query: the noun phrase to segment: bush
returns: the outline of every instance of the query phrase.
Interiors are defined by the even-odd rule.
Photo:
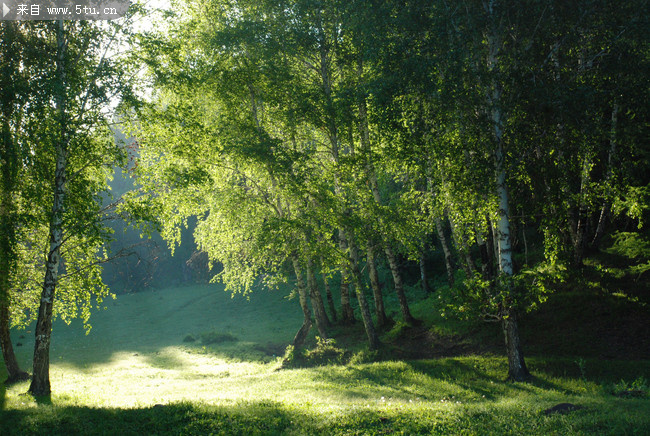
[[[239,340],[236,337],[229,333],[219,333],[214,331],[212,332],[206,332],[201,334],[201,341],[203,345],[216,344],[226,342],[235,342]]]
[[[282,368],[310,367],[331,364],[343,364],[346,358],[346,351],[336,347],[336,343],[334,339],[323,339],[317,336],[316,339],[317,342],[315,348],[304,350],[300,349],[296,350],[293,345],[289,345],[286,349],[282,362]]]
[[[620,397],[635,398],[647,398],[650,391],[650,389],[647,382],[644,377],[639,377],[631,383],[622,380],[618,383],[614,384],[611,389],[611,393],[616,396]]]
[[[189,334],[184,337],[183,342],[188,343],[195,342],[196,340],[196,339],[193,335]]]
[[[323,339],[317,336],[316,339],[317,343],[315,348],[305,351],[305,358],[307,362],[313,365],[321,365],[334,363],[337,364],[343,363],[345,356],[345,350],[336,347],[336,343],[334,339]]]

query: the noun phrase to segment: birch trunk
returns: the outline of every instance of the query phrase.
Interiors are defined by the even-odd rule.
[[[355,323],[354,312],[350,303],[349,275],[349,271],[346,266],[342,266],[341,273],[340,295],[341,299],[341,322],[346,325]],[[346,252],[348,244],[345,238],[345,232],[341,229],[339,229],[339,246],[342,252]]]
[[[351,242],[349,251],[350,263],[350,268],[352,272],[352,277],[356,290],[356,294],[364,326],[369,342],[369,346],[370,350],[375,350],[379,348],[380,342],[374,326],[372,320],[368,304],[365,295],[363,282],[359,268],[359,257],[357,245]]]
[[[0,344],[2,347],[2,351],[5,364],[7,370],[8,376],[5,382],[6,385],[12,384],[16,382],[27,380],[29,379],[29,374],[20,368],[14,352],[12,343],[11,341],[9,323],[10,320],[8,303],[4,302],[0,302]]]
[[[427,294],[431,292],[431,290],[428,284],[428,276],[426,268],[425,250],[423,247],[420,252],[419,261],[420,274],[422,287],[422,290]]]
[[[313,262],[308,261],[307,268],[307,282],[309,290],[310,298],[316,321],[317,327],[322,339],[327,339],[327,330],[331,325],[327,315],[320,291],[313,271]]]
[[[619,109],[618,103],[614,103],[611,116],[610,142],[610,146],[608,154],[607,171],[605,179],[605,195],[599,216],[598,223],[592,240],[590,245],[594,248],[597,248],[604,232],[605,227],[605,223],[611,211],[611,202],[610,198],[612,190],[611,184],[613,175],[613,160],[616,152],[617,144],[616,134]]]
[[[439,217],[434,218],[437,233],[444,255],[445,259],[445,263],[448,281],[450,287],[454,287],[454,271],[452,254],[447,241],[441,221]]]
[[[10,277],[14,274],[16,266],[16,212],[13,195],[17,188],[18,169],[20,164],[17,148],[12,136],[11,126],[9,121],[14,113],[15,91],[11,85],[1,91],[2,99],[2,148],[0,152],[2,187],[0,202],[0,345],[8,375],[6,384],[29,379],[29,375],[19,367],[13,348],[10,333]],[[7,22],[4,27],[4,33],[2,37],[4,43],[2,56],[6,65],[2,68],[14,69],[19,59],[13,50],[16,45],[15,23]]]
[[[570,222],[570,227],[573,245],[573,266],[580,269],[583,265],[583,261],[587,228],[587,216],[586,191],[590,176],[591,162],[591,158],[587,155],[584,159],[581,173],[580,198],[577,210],[574,211],[572,219]]]
[[[29,392],[36,396],[51,395],[51,390],[49,374],[49,355],[51,336],[53,307],[58,279],[61,247],[63,239],[63,219],[66,184],[66,175],[68,140],[65,86],[66,82],[65,60],[66,56],[66,42],[64,36],[63,21],[57,21],[57,88],[55,104],[59,119],[59,138],[56,143],[56,160],[53,202],[50,219],[49,230],[50,237],[49,248],[45,266],[45,275],[35,332],[35,342],[33,362],[33,374]]]
[[[508,356],[508,366],[509,364],[508,378],[515,381],[525,381],[530,378],[530,374],[526,366],[521,345],[516,314],[514,312],[503,317],[502,326],[506,343],[506,347]]]
[[[360,130],[362,147],[366,156],[366,174],[368,181],[374,200],[377,205],[381,206],[382,202],[377,180],[372,160],[371,149],[367,117],[366,99],[360,96],[358,105]],[[385,252],[389,263],[394,282],[395,291],[397,295],[404,321],[409,324],[415,325],[420,323],[411,315],[406,296],[404,291],[402,277],[395,254],[387,242],[385,225],[380,216],[380,230]],[[359,77],[361,74],[362,64],[359,60]]]
[[[498,222],[496,223],[498,240],[498,261],[500,273],[507,276],[513,276],[513,269],[508,200],[508,192],[506,182],[505,156],[503,148],[503,127],[505,119],[502,109],[502,89],[497,79],[493,77],[491,86],[488,95],[488,101],[493,129],[493,135],[495,143],[495,161],[496,187],[498,199]],[[524,381],[530,377],[524,359],[519,336],[516,312],[513,307],[504,307],[501,314],[509,365],[509,378],[516,381]],[[488,69],[492,74],[496,73],[499,59],[498,55],[502,46],[501,31],[496,27],[498,0],[484,0],[484,5],[491,22],[490,29],[488,33]]]
[[[420,321],[416,319],[411,315],[410,311],[404,290],[401,274],[396,256],[390,247],[386,246],[384,250],[387,257],[393,278],[395,287],[395,291],[397,295],[404,322],[413,325],[419,325]]]
[[[12,196],[12,192],[15,186],[15,169],[17,165],[8,123],[7,118],[3,124],[2,183],[2,189],[0,201],[0,325],[0,345],[8,375],[6,384],[29,379],[29,374],[20,369],[13,348],[10,335],[10,317],[9,313],[10,299],[10,278],[15,271],[16,255],[15,251],[16,237],[15,231],[16,227],[14,206]]]
[[[331,290],[331,288],[327,276],[323,272],[322,277],[326,293],[327,301],[331,316],[331,320],[335,323],[338,321],[338,317],[334,302],[333,296]]]
[[[292,343],[295,349],[301,348],[305,341],[312,325],[311,314],[308,303],[307,292],[300,265],[297,256],[294,255],[292,259],[295,274],[296,274],[297,285],[299,296],[299,302],[304,314],[303,324],[296,334]]]
[[[371,242],[369,242],[367,252],[367,262],[369,270],[369,276],[371,284],[375,306],[375,313],[377,321],[377,327],[381,329],[389,325],[390,322],[385,312],[382,291],[375,262],[374,249]]]
[[[330,55],[330,47],[327,41],[327,37],[322,26],[320,11],[317,11],[316,20],[316,28],[319,41],[319,66],[318,71],[325,100],[325,112],[326,114],[325,125],[330,143],[332,158],[334,162],[334,189],[337,196],[345,195],[341,190],[340,181],[340,176],[338,167],[340,160],[339,130],[336,117],[336,113],[332,96],[332,76],[330,73],[331,62]],[[350,303],[349,284],[349,272],[346,266],[341,266],[341,284],[340,288],[341,300],[341,322],[344,324],[351,324],[355,322],[354,313]],[[342,253],[346,253],[348,244],[346,232],[343,228],[339,228],[339,247]]]

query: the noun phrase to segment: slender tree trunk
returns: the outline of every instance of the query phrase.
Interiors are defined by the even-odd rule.
[[[351,240],[349,253],[350,259],[350,268],[352,272],[352,278],[356,289],[356,293],[364,326],[369,342],[369,347],[371,350],[375,350],[379,348],[380,343],[374,326],[372,320],[368,304],[365,297],[363,281],[359,267],[359,257],[357,245]]]
[[[428,283],[428,275],[426,267],[425,249],[424,245],[421,249],[419,259],[419,263],[421,283],[422,289],[426,294],[430,294],[431,290]]]
[[[60,120],[60,137],[56,144],[56,161],[53,203],[50,222],[50,240],[48,253],[45,266],[46,271],[35,332],[35,344],[33,362],[33,374],[29,392],[37,396],[50,395],[51,391],[49,373],[49,357],[52,323],[52,315],[59,270],[61,245],[63,241],[63,218],[66,184],[66,174],[68,141],[65,86],[66,82],[65,60],[66,56],[66,42],[64,36],[63,21],[58,21],[57,36],[57,76],[56,107]]]
[[[323,272],[322,277],[323,281],[326,292],[326,296],[332,320],[335,324],[338,320],[337,312],[336,310],[333,297],[327,276]]]
[[[0,201],[0,216],[1,220],[0,227],[0,345],[8,375],[6,384],[28,379],[29,374],[20,369],[13,348],[10,335],[10,318],[9,314],[10,298],[10,278],[15,269],[15,245],[16,241],[14,211],[14,207],[12,199],[12,191],[14,186],[15,160],[15,152],[11,138],[8,123],[6,119],[3,128],[3,142],[4,148],[3,152],[2,179],[3,183]]]
[[[377,326],[379,330],[390,324],[390,322],[385,312],[382,292],[375,261],[374,248],[369,240],[367,252],[367,259],[369,271],[369,276],[373,293],[375,308],[375,313],[377,321]]]
[[[526,366],[522,350],[518,328],[517,318],[515,313],[512,310],[508,315],[503,317],[502,322],[502,326],[505,338],[509,367],[508,378],[515,381],[525,381],[530,378],[530,374]]]
[[[495,163],[496,185],[498,200],[498,215],[497,230],[499,250],[499,269],[501,274],[508,276],[513,276],[512,250],[511,246],[508,195],[506,180],[505,153],[503,147],[503,129],[505,117],[502,111],[502,89],[497,79],[493,77],[491,89],[488,94],[488,99],[495,143]],[[530,375],[525,364],[519,336],[516,313],[513,307],[504,307],[501,314],[507,349],[509,368],[509,377],[516,381],[522,381],[528,379]],[[488,63],[488,69],[492,74],[496,73],[499,59],[498,55],[502,45],[501,32],[497,27],[498,20],[495,16],[498,5],[498,0],[484,0],[484,5],[489,16],[491,23],[487,38],[489,52]]]
[[[385,246],[384,251],[386,255],[393,278],[396,292],[404,321],[408,324],[413,325],[419,325],[420,321],[416,319],[411,315],[404,289],[401,275],[396,255],[395,255],[391,247]]]
[[[292,259],[295,274],[296,274],[297,285],[299,296],[299,302],[302,309],[304,317],[302,326],[298,331],[295,336],[292,344],[296,350],[302,347],[312,326],[311,316],[311,312],[309,308],[306,288],[298,258],[294,255]]]
[[[585,241],[587,229],[587,216],[586,191],[590,176],[591,160],[588,156],[585,156],[581,173],[580,200],[577,209],[574,213],[569,226],[572,234],[573,250],[573,266],[580,269],[583,265],[583,261],[585,246]]]
[[[498,258],[498,247],[496,247],[495,238],[495,230],[493,224],[489,217],[486,217],[486,221],[488,228],[486,235],[486,243],[488,262],[488,274],[492,279],[496,275],[495,266],[495,259]]]
[[[606,221],[610,213],[611,207],[611,201],[610,197],[612,191],[611,180],[613,176],[613,161],[616,151],[617,144],[616,135],[619,107],[617,103],[614,103],[611,116],[610,143],[610,148],[608,153],[607,172],[605,179],[605,195],[594,236],[590,244],[592,248],[597,248],[604,232]]]
[[[340,286],[341,306],[341,322],[345,325],[353,324],[355,321],[354,312],[350,303],[349,274],[348,268],[346,266],[342,266],[341,271],[341,282]],[[345,233],[341,228],[339,231],[339,243],[341,251],[346,252],[348,244],[345,238]]]
[[[8,377],[4,384],[9,384],[30,379],[29,378],[29,374],[21,369],[18,364],[13,348],[10,336],[9,319],[9,311],[8,304],[4,303],[0,303],[0,343],[6,368],[7,369]]]
[[[497,229],[497,233],[499,237],[499,263],[500,273],[509,276],[513,276],[512,252],[510,242],[510,225],[508,211],[508,194],[506,186],[506,178],[502,146],[499,140],[497,145],[496,158],[497,180],[497,191],[499,199],[499,219]],[[516,381],[525,381],[531,376],[526,366],[519,336],[516,312],[513,307],[506,307],[502,314],[502,324],[505,337],[509,368],[509,378]],[[500,114],[493,115],[496,120],[500,120]],[[495,127],[495,131],[500,132],[500,127]],[[497,138],[501,138],[500,134]]]
[[[442,247],[445,259],[445,263],[448,281],[450,287],[454,287],[454,274],[453,259],[451,251],[448,244],[447,239],[445,235],[441,220],[439,217],[435,217],[435,224],[438,237]]]
[[[524,266],[528,266],[529,263],[528,258],[528,246],[526,234],[526,228],[525,224],[522,224],[522,238],[524,246]]]
[[[331,325],[326,313],[321,294],[317,284],[313,269],[313,262],[309,259],[307,267],[307,282],[309,290],[310,298],[320,336],[324,339],[327,339],[327,330]]]
[[[472,277],[476,268],[473,260],[469,251],[465,238],[459,231],[455,222],[451,216],[447,219],[449,219],[452,236],[457,248],[463,269],[465,270],[466,277],[468,278]]]
[[[382,205],[381,197],[372,158],[372,154],[367,117],[366,98],[362,96],[358,100],[359,124],[362,147],[364,151],[366,160],[366,174],[374,200],[377,205]],[[404,321],[409,324],[414,325],[420,323],[411,314],[403,286],[401,274],[398,265],[396,257],[385,236],[386,232],[385,225],[380,215],[379,219],[384,249],[389,262],[394,281],[395,291],[397,295]],[[358,57],[358,79],[361,81],[363,70],[362,58]]]
[[[2,181],[0,195],[0,345],[8,375],[7,384],[28,379],[29,375],[19,367],[13,348],[10,335],[10,277],[14,274],[16,266],[16,211],[13,197],[15,193],[18,176],[19,162],[18,150],[12,136],[10,122],[14,109],[16,95],[12,83],[0,91],[2,107],[2,133],[0,155],[0,164]],[[3,68],[2,74],[10,76],[15,68],[19,58],[15,51],[16,30],[14,22],[5,22],[2,36],[3,44]]]

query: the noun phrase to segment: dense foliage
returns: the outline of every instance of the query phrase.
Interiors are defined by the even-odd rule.
[[[203,276],[213,270],[229,291],[248,293],[259,284],[272,288],[294,278],[304,321],[292,344],[297,353],[310,333],[313,318],[324,345],[335,321],[348,326],[360,315],[371,351],[382,348],[378,332],[395,322],[385,308],[383,282],[394,292],[403,325],[418,326],[405,291],[417,281],[427,293],[433,289],[430,256],[439,248],[446,272],[445,313],[500,322],[505,337],[510,379],[529,378],[519,337],[518,319],[544,302],[551,287],[582,267],[587,253],[599,250],[604,237],[613,237],[612,251],[630,259],[629,271],[640,277],[648,271],[648,238],[642,233],[650,203],[647,148],[650,58],[647,2],[526,0],[518,3],[499,0],[431,1],[187,0],[175,2],[157,28],[134,35],[130,16],[114,22],[3,22],[1,55],[2,169],[0,176],[0,340],[10,379],[24,378],[11,349],[9,326],[37,320],[32,394],[49,394],[49,350],[52,316],[68,320],[79,314],[87,323],[91,308],[109,294],[101,275],[112,229],[105,224],[119,215],[131,221],[148,221],[175,250],[191,230],[198,251],[185,248],[179,276],[200,263]],[[136,179],[136,187],[112,204],[107,182],[116,166],[122,166]],[[111,272],[128,289],[144,288],[152,282],[154,266],[133,273],[116,263]],[[116,144],[109,124],[118,118],[133,141],[127,149]],[[145,258],[159,258],[152,248]]]
[[[163,32],[143,35],[140,56],[147,67],[154,98],[140,107],[134,131],[140,144],[139,180],[158,205],[165,236],[175,244],[188,217],[199,217],[194,235],[199,247],[224,268],[219,277],[230,289],[248,292],[259,278],[269,286],[296,274],[307,330],[311,324],[307,299],[310,295],[320,335],[326,337],[327,314],[313,277],[340,271],[342,320],[350,320],[347,282],[353,284],[371,348],[379,346],[361,272],[366,263],[372,277],[376,254],[385,253],[405,322],[415,324],[404,293],[402,260],[421,260],[422,285],[428,288],[425,257],[436,236],[444,252],[450,284],[457,276],[454,264],[463,268],[448,308],[464,314],[502,321],[513,379],[528,376],[517,332],[517,315],[542,303],[549,281],[560,280],[568,267],[581,268],[585,251],[597,249],[604,234],[629,226],[630,216],[640,224],[647,201],[633,192],[644,192],[648,176],[641,171],[648,125],[646,76],[648,72],[647,9],[640,3],[580,2],[570,7],[560,1],[513,3],[492,0],[462,2],[324,2],[301,0],[276,2],[218,1],[176,4],[176,21]],[[376,323],[383,319],[380,289],[372,278]],[[544,246],[544,256],[529,256],[528,239]],[[300,345],[300,331],[293,344]]]

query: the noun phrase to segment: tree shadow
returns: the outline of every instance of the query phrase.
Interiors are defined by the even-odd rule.
[[[34,400],[38,406],[49,406],[53,405],[52,399],[51,395],[33,395]]]
[[[280,434],[295,433],[308,420],[305,414],[294,409],[290,409],[280,403],[260,401],[262,402],[245,402],[221,406],[212,406],[183,403],[163,405],[157,404],[151,407],[135,409],[99,408],[71,406],[61,407],[54,406],[37,412],[33,409],[19,409],[2,411],[0,422],[0,434],[5,435],[40,434],[60,435],[79,434],[242,434]]]
[[[6,389],[4,385],[5,384],[0,383],[0,411],[1,411],[5,410],[6,398]]]

